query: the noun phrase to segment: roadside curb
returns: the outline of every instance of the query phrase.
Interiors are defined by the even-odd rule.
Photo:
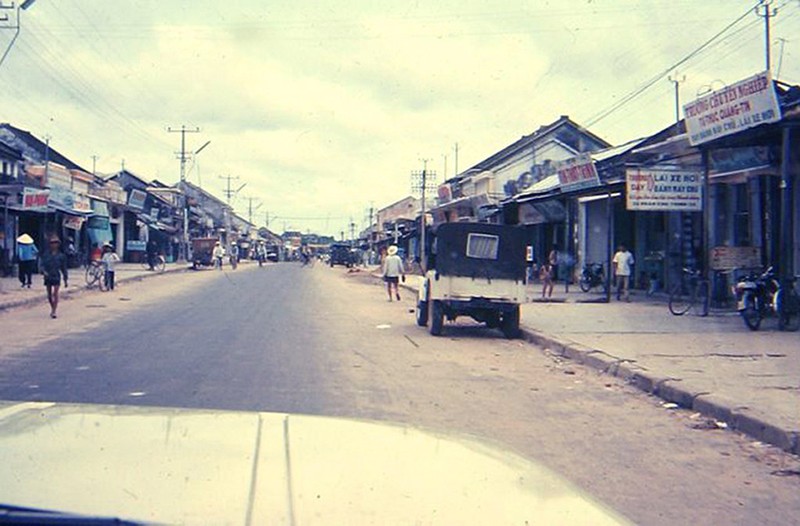
[[[618,358],[602,351],[540,332],[523,326],[521,330],[522,338],[529,343],[535,344],[557,355],[591,367],[603,373],[617,377],[645,392],[724,423],[731,429],[736,430],[760,441],[773,445],[793,454],[800,455],[800,429],[789,430],[771,421],[771,416],[737,404],[732,400],[693,387],[679,378],[659,376],[632,361]]]
[[[599,350],[575,342],[538,331],[521,325],[520,331],[522,339],[560,356],[590,367],[601,372],[621,379],[634,386],[642,391],[696,412],[720,422],[724,422],[731,429],[736,430],[764,443],[768,443],[796,455],[800,455],[800,428],[793,430],[786,429],[772,421],[770,416],[750,409],[731,400],[693,386],[680,378],[661,376],[633,361],[620,358]],[[400,283],[401,287],[417,293],[417,287],[408,283]],[[372,274],[377,278],[381,278],[380,274]]]
[[[138,281],[164,275],[191,270],[191,267],[178,267],[167,269],[163,272],[157,273],[156,272],[143,274],[138,274],[134,276],[122,277],[117,278],[115,283],[122,283]],[[31,297],[19,300],[11,301],[4,303],[0,303],[0,312],[4,312],[16,308],[38,304],[47,302],[47,296],[36,295]],[[60,292],[60,298],[62,299],[81,294],[87,291],[94,290],[94,287],[89,287],[85,285],[75,288],[69,288]]]

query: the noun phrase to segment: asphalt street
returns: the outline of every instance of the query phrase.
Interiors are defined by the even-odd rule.
[[[402,302],[389,302],[381,284],[368,273],[282,263],[261,269],[249,264],[236,270],[188,272],[124,284],[112,293],[87,292],[63,302],[58,320],[48,319],[46,306],[38,305],[0,314],[0,327],[5,335],[0,347],[0,399],[258,410],[344,416],[406,423],[439,433],[466,435],[490,442],[545,464],[639,524],[792,524],[800,514],[800,465],[797,458],[737,433],[715,427],[691,412],[664,407],[661,401],[611,377],[560,358],[525,342],[504,340],[499,333],[466,321],[448,327],[445,337],[435,338],[413,322],[413,299],[406,290]]]

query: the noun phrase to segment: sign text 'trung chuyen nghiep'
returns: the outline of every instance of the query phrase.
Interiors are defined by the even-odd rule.
[[[683,170],[649,169],[629,168],[626,172],[626,206],[627,210],[652,211],[702,211],[702,177],[699,173]]]
[[[713,92],[683,106],[687,132],[690,144],[697,145],[763,124],[779,121],[781,117],[780,108],[774,88],[770,73],[765,71],[729,86]]]

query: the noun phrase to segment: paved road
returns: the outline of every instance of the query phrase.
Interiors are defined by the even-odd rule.
[[[49,320],[42,305],[0,315],[0,327],[12,327],[0,345],[0,399],[66,401],[268,410],[374,418],[408,423],[439,432],[465,434],[492,441],[551,467],[640,524],[791,524],[800,513],[799,459],[727,430],[713,429],[691,412],[664,409],[658,399],[649,397],[618,380],[547,354],[520,341],[509,341],[467,322],[448,329],[446,338],[434,338],[413,323],[413,298],[390,303],[372,276],[318,266],[310,269],[287,263],[261,268],[244,266],[233,272],[204,271],[156,278],[124,286],[112,293],[86,293],[64,303],[58,320]]]

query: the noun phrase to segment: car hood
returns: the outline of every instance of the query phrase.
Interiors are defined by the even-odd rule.
[[[334,418],[270,413],[117,406],[0,402],[0,503],[83,514],[113,516],[137,521],[176,524],[573,524],[628,524],[625,520],[545,468],[516,455],[466,438],[440,435],[405,426]]]

